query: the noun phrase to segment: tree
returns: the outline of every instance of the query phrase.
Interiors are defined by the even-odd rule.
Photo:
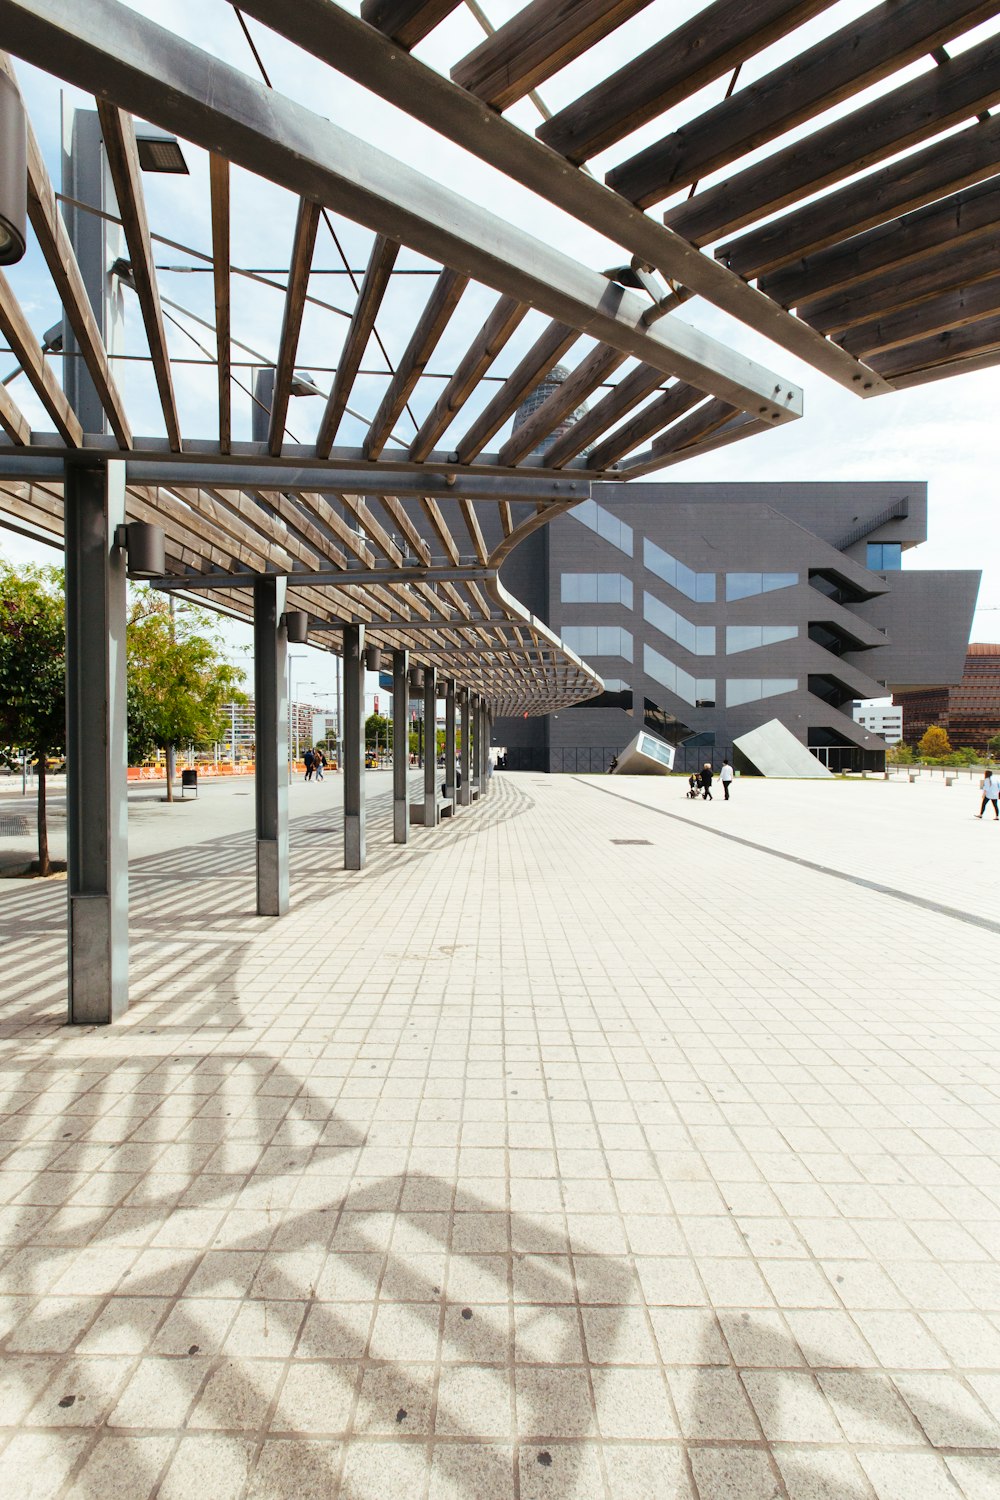
[[[131,601],[127,628],[129,761],[146,759],[157,749],[171,750],[187,742],[202,747],[224,737],[226,722],[224,707],[231,702],[247,702],[246,695],[239,690],[245,674],[224,659],[212,618],[198,608],[186,605],[174,615],[163,596],[147,589],[137,590]],[[173,780],[168,767],[167,798],[173,801]]]
[[[889,763],[899,765],[913,765],[915,758],[913,748],[903,742],[888,746],[886,758]]]
[[[387,750],[392,746],[392,722],[387,717],[373,712],[365,721],[365,742],[366,748]]]
[[[987,740],[986,748],[988,755],[995,759],[1000,759],[1000,732],[997,732]]]
[[[54,567],[22,567],[16,572],[7,564],[0,561],[0,758],[13,768],[24,753],[37,762],[37,796],[38,874],[46,877],[50,871],[46,810],[47,756],[64,748],[66,735],[65,692],[65,614],[63,573]]]
[[[938,726],[930,726],[922,737],[917,748],[921,757],[925,759],[935,759],[952,753],[952,748],[946,731]]]

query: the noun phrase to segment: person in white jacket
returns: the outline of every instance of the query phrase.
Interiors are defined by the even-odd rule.
[[[980,812],[977,817],[982,818],[988,803],[992,804],[995,820],[1000,820],[1000,778],[991,771],[987,771],[979,786],[982,793],[982,800]]]
[[[724,759],[720,774],[720,778],[723,788],[725,801],[730,800],[730,789],[734,776],[734,770],[728,759]]]

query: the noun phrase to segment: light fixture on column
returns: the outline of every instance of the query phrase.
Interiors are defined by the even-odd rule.
[[[370,646],[365,648],[364,656],[366,670],[373,672],[378,672],[381,668],[382,653],[380,648],[376,646]]]
[[[423,670],[419,667],[414,666],[409,669],[409,686],[412,693],[421,693],[423,690]]]
[[[135,580],[146,580],[163,577],[166,572],[165,549],[165,535],[162,528],[152,523],[140,522],[130,522],[115,528],[115,545],[126,552],[126,571],[129,578]]]
[[[308,612],[297,610],[284,612],[282,619],[286,629],[287,639],[290,644],[305,644],[308,638],[309,622]]]
[[[4,74],[0,73],[0,265],[16,264],[25,254],[27,184],[26,153],[26,120],[22,100],[14,83]]]

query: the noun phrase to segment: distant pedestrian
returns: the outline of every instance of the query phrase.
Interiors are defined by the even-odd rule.
[[[730,800],[730,789],[734,776],[733,768],[727,759],[724,759],[720,774],[720,778],[723,788],[725,801]]]
[[[690,800],[698,800],[700,796],[700,790],[701,786],[700,779],[700,774],[691,773],[688,778],[688,785],[689,789],[686,795]]]
[[[307,748],[304,753],[303,758],[305,769],[305,782],[312,780],[315,762],[315,756],[312,748]]]
[[[702,790],[702,800],[713,800],[711,790],[713,778],[713,771],[711,763],[706,762],[703,767],[700,778]]]
[[[987,771],[980,784],[980,789],[982,793],[982,800],[980,812],[977,817],[982,818],[988,803],[992,803],[995,819],[1000,820],[1000,777],[991,771]]]
[[[318,749],[314,752],[314,764],[317,781],[323,781],[323,770],[326,764],[326,759],[322,750]]]

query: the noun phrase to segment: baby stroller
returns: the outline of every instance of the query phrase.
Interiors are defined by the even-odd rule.
[[[701,795],[701,787],[697,776],[693,772],[688,779],[688,790],[685,795],[687,799],[694,800],[698,800]]]

